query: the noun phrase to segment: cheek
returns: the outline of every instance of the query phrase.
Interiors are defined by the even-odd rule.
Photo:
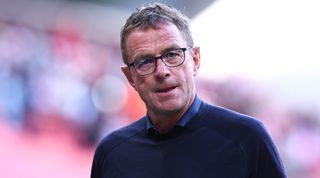
[[[183,77],[187,80],[189,80],[193,78],[194,70],[194,65],[191,60],[187,60],[189,61],[183,66],[182,71],[183,74],[181,74],[185,76]]]
[[[150,88],[150,86],[148,86],[148,83],[146,79],[144,79],[136,77],[134,80],[135,82],[136,87],[135,88],[137,92],[138,92],[140,96],[145,97],[145,96],[147,93],[148,92],[148,88]]]
[[[183,75],[182,80],[184,84],[184,85],[188,91],[193,90],[194,84],[195,86],[194,77],[194,71],[192,67],[190,65],[188,68],[187,66],[183,72]]]

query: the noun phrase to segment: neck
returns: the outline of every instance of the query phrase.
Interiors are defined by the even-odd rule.
[[[172,114],[168,113],[166,114],[162,113],[160,114],[158,113],[148,112],[150,119],[154,126],[159,132],[164,134],[165,133],[169,132],[177,124],[181,118],[184,112],[183,112],[176,114]]]
[[[174,111],[157,111],[150,108],[147,108],[147,111],[151,121],[155,128],[161,133],[166,133],[168,132],[175,127],[184,114],[188,110],[192,103],[194,99],[193,97],[193,99],[189,104],[188,102],[187,107],[183,108],[182,110]]]

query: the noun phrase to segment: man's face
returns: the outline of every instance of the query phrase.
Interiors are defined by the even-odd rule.
[[[154,115],[157,114],[168,114],[172,113],[183,114],[191,104],[195,95],[195,86],[194,77],[197,73],[200,63],[200,52],[198,47],[185,51],[185,61],[182,65],[175,67],[167,67],[159,58],[157,61],[157,67],[154,73],[145,76],[141,76],[135,71],[133,67],[123,67],[122,69],[127,78],[130,83],[139,94],[141,98],[145,103],[147,108],[148,114]],[[180,32],[175,25],[169,24],[163,24],[156,29],[150,28],[144,31],[135,30],[128,35],[126,46],[127,48],[129,58],[128,63],[134,62],[144,56],[159,56],[163,54],[163,52],[169,49],[180,48],[188,48],[185,40]]]

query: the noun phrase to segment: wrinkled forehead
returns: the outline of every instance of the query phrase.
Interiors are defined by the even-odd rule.
[[[175,25],[170,24],[168,25],[164,25],[160,27],[154,28],[150,28],[146,30],[141,30],[137,29],[131,32],[128,36],[126,45],[128,54],[131,57],[135,56],[135,54],[139,53],[146,53],[151,54],[151,53],[156,55],[160,52],[166,48],[181,47],[185,47],[186,45],[185,39],[183,37],[180,32]]]
[[[181,38],[181,36],[185,42],[186,38],[186,37],[181,30],[179,30],[177,26],[175,24],[168,22],[161,22],[163,23],[159,23],[147,26],[146,25],[142,26],[139,26],[130,30],[131,31],[127,33],[125,44],[126,50],[128,50],[133,46],[130,46],[130,43],[132,43],[132,37],[139,37],[134,39],[134,41],[150,41],[150,42],[154,41],[159,41],[164,37],[177,37]]]

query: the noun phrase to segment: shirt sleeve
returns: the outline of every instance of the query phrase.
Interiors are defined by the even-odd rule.
[[[91,169],[91,176],[89,177],[94,178],[100,178],[101,176],[101,160],[102,156],[101,149],[101,145],[99,145],[96,150],[94,155]]]
[[[252,162],[248,164],[250,164],[251,165],[250,178],[287,178],[286,173],[285,175],[284,167],[280,158],[279,154],[275,145],[272,139],[265,128],[262,123],[259,122],[259,123],[255,130],[256,132],[256,137],[252,143],[254,144],[250,150],[253,152],[248,152],[247,155],[251,157]]]

